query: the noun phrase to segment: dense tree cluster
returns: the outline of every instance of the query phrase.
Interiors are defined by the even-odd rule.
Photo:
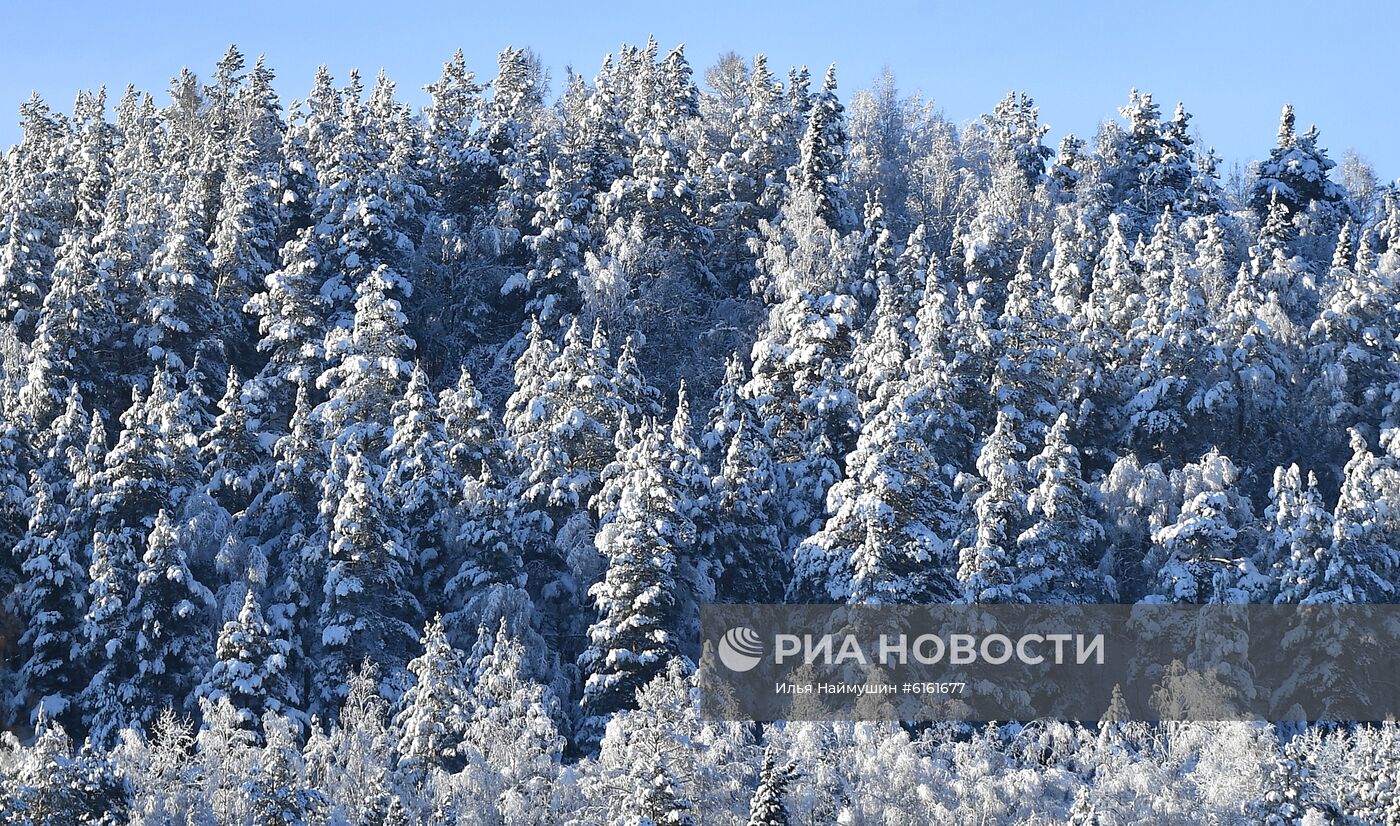
[[[912,733],[897,723],[807,722],[757,726],[708,722],[700,716],[693,676],[671,668],[638,691],[636,708],[615,714],[596,754],[568,765],[538,685],[518,677],[522,646],[498,633],[481,659],[455,657],[436,623],[425,634],[424,655],[410,666],[418,682],[396,709],[377,695],[372,666],[352,678],[344,708],[327,729],[317,727],[303,744],[285,716],[268,711],[254,734],[244,728],[229,702],[207,703],[201,729],[167,712],[145,732],[129,728],[110,751],[73,743],[58,724],[42,719],[30,746],[0,734],[0,819],[16,824],[520,824],[524,826],[622,824],[716,824],[720,826],[787,826],[856,823],[1203,824],[1387,824],[1396,822],[1400,732],[1393,723],[1347,731],[1315,728],[1283,738],[1267,723],[1180,723],[1165,729],[1113,718],[1112,707],[1098,726],[1045,721],[964,729],[934,725]]]
[[[685,52],[648,42],[608,56],[592,81],[570,72],[554,100],[538,56],[508,48],[485,83],[454,55],[419,113],[398,100],[393,81],[317,73],[307,97],[283,107],[270,68],[229,48],[207,83],[182,70],[165,103],[129,87],[110,111],[106,91],[80,93],[69,115],[35,97],[21,107],[22,138],[0,161],[0,546],[0,699],[15,740],[0,750],[4,814],[35,823],[62,809],[238,822],[420,822],[494,810],[483,822],[744,822],[761,823],[890,820],[875,783],[910,789],[908,817],[975,811],[1091,824],[1150,785],[1163,811],[1228,810],[1227,792],[1191,780],[1200,767],[1240,760],[1232,789],[1271,813],[1380,806],[1397,780],[1394,731],[1315,736],[1283,749],[1261,729],[1134,733],[1131,745],[1078,726],[909,734],[899,727],[798,724],[761,731],[700,721],[691,701],[698,604],[709,602],[1391,602],[1400,573],[1400,193],[1351,156],[1338,177],[1315,127],[1302,132],[1286,106],[1270,157],[1227,184],[1179,104],[1171,116],[1138,91],[1092,141],[1069,135],[1052,151],[1033,100],[1016,92],[962,128],[885,78],[842,102],[834,66],[819,80],[726,55],[697,86]]]

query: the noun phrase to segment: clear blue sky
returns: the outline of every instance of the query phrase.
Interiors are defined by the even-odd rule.
[[[558,82],[567,64],[591,77],[604,54],[654,33],[664,48],[683,41],[698,76],[722,51],[767,52],[772,66],[837,64],[843,97],[890,66],[905,91],[920,90],[957,122],[975,118],[1013,88],[1034,96],[1055,140],[1069,130],[1087,137],[1127,99],[1130,87],[1152,92],[1166,111],[1183,99],[1205,144],[1215,145],[1227,162],[1262,157],[1272,145],[1281,104],[1294,102],[1301,128],[1316,122],[1335,160],[1352,147],[1371,161],[1384,181],[1400,176],[1400,133],[1395,32],[1400,31],[1400,5],[1388,0],[1316,3],[1285,0],[1269,3],[1174,1],[1140,15],[1133,2],[842,2],[764,3],[758,9],[741,2],[554,2],[432,3],[285,0],[277,3],[114,3],[0,1],[0,112],[0,145],[9,146],[19,135],[14,112],[32,89],[66,110],[77,89],[107,84],[115,96],[128,81],[160,93],[182,65],[205,77],[230,42],[250,56],[266,53],[284,103],[306,94],[316,65],[325,62],[339,81],[352,66],[371,76],[382,66],[398,82],[401,96],[417,105],[426,98],[421,91],[458,46],[482,79],[494,75],[494,56],[504,45],[531,46],[545,58]]]

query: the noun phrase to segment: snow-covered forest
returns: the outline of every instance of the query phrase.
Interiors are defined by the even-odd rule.
[[[866,90],[839,95],[835,68],[814,75],[728,54],[698,76],[683,51],[647,42],[607,57],[595,76],[549,77],[530,50],[448,60],[420,112],[399,101],[393,81],[318,72],[303,100],[283,100],[270,67],[230,49],[205,78],[182,70],[166,93],[82,91],[69,113],[36,97],[19,108],[24,137],[0,161],[0,546],[0,756],[0,823],[741,824],[1400,822],[1400,731],[1393,725],[1146,724],[1119,719],[1108,696],[1100,724],[722,723],[701,718],[696,691],[698,605],[715,602],[1216,603],[1395,602],[1400,572],[1400,194],[1353,154],[1338,164],[1286,106],[1269,157],[1226,173],[1183,109],[1135,91],[1097,133],[1050,145],[1033,99],[1013,92],[973,123],[956,124],[886,75]]]

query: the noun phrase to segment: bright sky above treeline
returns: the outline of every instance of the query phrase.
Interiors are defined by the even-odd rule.
[[[772,67],[837,64],[843,98],[871,82],[888,65],[905,92],[921,91],[957,122],[976,118],[1014,88],[1033,95],[1055,143],[1066,131],[1088,137],[1127,100],[1131,87],[1152,92],[1165,111],[1184,100],[1200,138],[1229,164],[1264,157],[1273,144],[1279,110],[1286,101],[1296,106],[1300,128],[1316,123],[1335,161],[1352,148],[1371,162],[1383,181],[1400,177],[1400,116],[1393,105],[1395,77],[1393,33],[1400,28],[1400,5],[1382,0],[1343,0],[1320,7],[1298,0],[1264,3],[1179,2],[1149,10],[1124,2],[1033,3],[957,2],[737,2],[459,3],[314,2],[294,3],[0,3],[0,112],[0,146],[18,139],[17,106],[34,91],[65,110],[77,90],[107,84],[115,97],[128,82],[161,94],[182,65],[205,77],[230,42],[249,55],[266,54],[285,104],[307,93],[316,65],[325,63],[339,80],[354,66],[371,76],[382,66],[413,104],[427,100],[420,87],[436,78],[442,63],[460,46],[480,78],[494,75],[496,52],[508,45],[533,47],[552,70],[556,92],[567,65],[591,78],[605,54],[654,34],[664,48],[683,42],[698,77],[722,52],[767,53]]]

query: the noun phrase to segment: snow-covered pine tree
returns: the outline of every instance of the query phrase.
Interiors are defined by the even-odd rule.
[[[250,408],[257,418],[269,426],[280,423],[291,406],[298,387],[313,383],[325,370],[326,305],[322,295],[324,256],[320,243],[311,228],[303,228],[280,250],[280,266],[264,278],[265,287],[251,297],[246,306],[247,311],[257,316],[260,338],[256,347],[264,360],[260,371],[250,380],[246,391]]]
[[[1400,558],[1391,539],[1394,529],[1385,504],[1396,487],[1394,467],[1385,460],[1374,455],[1364,437],[1355,429],[1349,432],[1352,455],[1345,468],[1332,523],[1332,540],[1327,555],[1326,569],[1318,590],[1310,595],[1312,602],[1380,602],[1388,600],[1396,592],[1392,576],[1400,565]]]
[[[116,731],[129,711],[118,709],[132,690],[128,683],[140,668],[134,642],[144,618],[136,612],[141,562],[150,549],[148,539],[159,538],[167,547],[160,550],[158,562],[171,554],[184,554],[170,545],[181,542],[170,535],[200,477],[200,469],[187,405],[168,371],[157,369],[147,397],[134,390],[132,406],[122,415],[123,429],[115,447],[104,458],[103,468],[94,480],[91,501],[96,515],[88,587],[88,610],[84,620],[85,652],[91,658],[95,672],[85,694],[90,725],[101,721],[101,728],[92,731],[100,743]],[[178,599],[153,579],[148,600],[154,622],[168,622],[167,613]],[[202,587],[191,578],[172,582],[172,588],[183,583],[198,597]],[[161,532],[154,531],[159,513],[168,514]],[[186,631],[193,634],[198,623],[185,618]],[[170,596],[173,601],[162,605],[161,598]],[[196,599],[189,604],[206,610]],[[202,653],[210,646],[189,649]],[[106,446],[92,445],[95,452]]]
[[[675,411],[669,431],[671,458],[671,471],[676,475],[680,505],[685,516],[696,526],[696,544],[690,553],[680,556],[678,576],[685,584],[685,593],[696,602],[712,602],[715,593],[714,580],[719,571],[717,561],[706,552],[713,544],[715,526],[709,519],[712,492],[710,475],[692,431],[690,408],[686,385],[682,380],[678,393]],[[683,612],[689,613],[689,605],[682,605]]]
[[[210,621],[214,607],[213,594],[193,576],[184,548],[192,544],[187,526],[164,508],[156,515],[136,577],[136,587],[127,610],[135,633],[133,648],[135,670],[129,681],[116,687],[134,722],[150,723],[159,710],[168,706],[183,711],[191,711],[197,685],[213,646]]]
[[[62,395],[68,383],[76,385],[92,398],[100,398],[111,391],[101,385],[116,382],[109,353],[123,338],[117,302],[110,293],[114,287],[111,276],[97,253],[95,240],[86,235],[69,231],[55,267],[52,284],[44,298],[30,352],[26,386],[21,392],[20,404],[31,421],[42,424],[52,417],[63,402]]]
[[[17,641],[24,660],[18,671],[19,682],[12,702],[33,721],[42,715],[52,720],[75,720],[70,707],[83,683],[76,665],[81,659],[81,621],[85,611],[87,574],[83,565],[79,538],[68,532],[68,517],[61,492],[39,470],[30,471],[28,531],[13,549],[23,578],[15,596],[24,630]]]
[[[550,366],[557,354],[557,349],[537,317],[532,317],[526,331],[524,348],[513,365],[514,389],[505,402],[502,417],[507,436],[516,443],[539,427],[544,415],[543,404],[538,402],[543,393],[545,384],[550,375]]]
[[[714,281],[703,254],[713,234],[700,224],[701,204],[691,160],[692,131],[699,112],[699,98],[682,45],[677,47],[656,63],[652,49],[638,59],[640,72],[634,79],[625,127],[632,138],[630,173],[599,199],[602,247],[597,264],[610,271],[624,270],[623,279],[642,289],[663,278],[681,279],[686,284],[707,284]]]
[[[765,228],[763,270],[768,279],[764,287],[769,303],[768,318],[752,348],[752,376],[741,393],[758,407],[759,421],[772,439],[783,499],[788,510],[784,528],[784,544],[791,548],[819,527],[826,491],[840,476],[841,462],[853,446],[859,430],[858,399],[848,383],[847,366],[856,345],[858,302],[840,289],[851,266],[850,251],[817,213],[817,200],[802,192],[786,205],[780,226]]]
[[[1237,561],[1253,553],[1242,533],[1251,521],[1250,502],[1235,489],[1240,470],[1228,457],[1215,449],[1182,470],[1182,506],[1175,520],[1155,531],[1152,538],[1154,546],[1150,559],[1157,562],[1157,572],[1149,595],[1143,602],[1174,604],[1207,604],[1224,602]]]
[[[210,335],[218,316],[215,304],[211,254],[205,244],[205,224],[202,183],[192,179],[175,203],[171,226],[143,276],[146,297],[142,319],[133,335],[133,343],[155,363],[174,373],[182,374],[196,366],[196,358],[223,357],[209,348],[218,348],[218,340]]]
[[[1105,591],[1111,595],[1114,588],[1101,586],[1096,568],[1104,532],[1094,515],[1094,499],[1081,475],[1078,451],[1070,441],[1069,414],[1062,414],[1045,437],[1044,450],[1027,462],[1027,473],[1036,478],[1036,486],[1026,499],[1030,525],[1018,536],[1016,566],[1023,591],[1032,603],[1063,604],[1098,601]]]
[[[483,464],[500,462],[501,458],[497,446],[501,435],[499,425],[484,401],[469,370],[464,366],[461,370],[455,385],[443,390],[438,396],[438,410],[447,439],[448,458],[458,478],[466,479],[480,473]]]
[[[1004,409],[997,414],[996,427],[983,443],[977,458],[978,479],[971,482],[967,496],[976,519],[960,543],[957,577],[962,591],[962,599],[969,603],[1027,603],[1030,597],[1017,564],[1017,540],[1027,526],[1028,516],[1026,501],[1030,486],[1022,457],[1027,447],[1015,438],[1017,423],[1011,413]]]
[[[245,357],[255,329],[244,309],[252,295],[263,290],[266,278],[276,269],[285,213],[280,202],[285,194],[282,170],[285,129],[277,97],[272,88],[273,73],[259,56],[245,83],[234,90],[226,104],[230,121],[225,127],[230,145],[219,193],[219,207],[213,218],[210,237],[213,296],[219,327],[237,333],[228,337],[229,356]]]
[[[848,150],[844,110],[836,94],[836,72],[833,63],[827,70],[821,89],[812,98],[799,148],[799,158],[790,176],[792,189],[810,196],[815,200],[817,213],[831,228],[843,230],[856,224],[856,216],[846,197],[842,177],[845,158]]]
[[[589,590],[601,619],[589,629],[590,645],[579,659],[586,678],[582,703],[585,720],[581,736],[596,743],[609,714],[632,705],[634,692],[662,670],[678,652],[676,559],[692,551],[696,529],[688,514],[681,480],[671,467],[673,449],[655,419],[647,419],[638,430],[636,443],[627,450],[625,481],[621,486],[615,513],[597,533],[596,546],[609,563],[604,579]]]
[[[1033,272],[1029,254],[1023,257],[1009,288],[1005,305],[997,324],[996,346],[990,380],[991,399],[998,412],[1006,411],[1015,429],[1015,438],[1032,451],[1044,443],[1045,435],[1058,416],[1062,388],[1068,382],[1063,373],[1063,346],[1056,331],[1059,325],[1043,282]]]
[[[1022,176],[1029,187],[1033,188],[1044,179],[1047,161],[1054,155],[1053,151],[1042,143],[1044,136],[1050,131],[1050,127],[1039,122],[1039,109],[1029,95],[1013,91],[1000,101],[990,114],[983,115],[981,120],[991,146],[992,166],[1014,170]]]
[[[1290,430],[1289,406],[1297,373],[1295,366],[1301,359],[1301,333],[1288,317],[1276,291],[1266,291],[1263,282],[1268,265],[1258,254],[1247,264],[1242,264],[1224,313],[1212,328],[1213,345],[1220,349],[1226,369],[1225,386],[1218,388],[1219,402],[1214,408],[1212,418],[1222,435],[1217,437],[1222,444],[1236,449],[1241,456],[1266,462],[1275,456],[1285,455],[1295,436]]]
[[[54,114],[36,92],[20,109],[21,140],[11,153],[7,167],[7,214],[3,216],[4,224],[0,249],[0,319],[14,324],[21,335],[27,337],[33,331],[43,299],[50,286],[64,214],[70,207],[62,159],[70,127],[66,118]]]
[[[718,473],[711,482],[712,495],[708,512],[714,535],[710,545],[713,560],[720,567],[715,596],[737,602],[767,603],[777,601],[784,590],[790,563],[781,542],[782,508],[777,498],[771,445],[763,429],[742,412],[728,437],[727,446]]]
[[[1133,383],[1137,391],[1125,408],[1131,442],[1147,457],[1169,456],[1183,460],[1205,448],[1193,435],[1199,432],[1217,400],[1211,389],[1223,370],[1220,351],[1210,342],[1208,309],[1201,282],[1206,273],[1182,260],[1180,252],[1171,249],[1166,230],[1154,235],[1155,257],[1150,256],[1149,268],[1158,273],[1156,287],[1164,291],[1161,300],[1153,303],[1141,326],[1133,330],[1130,360],[1136,359],[1138,378]],[[1171,220],[1165,212],[1162,222]]]
[[[1088,291],[1070,325],[1075,335],[1071,343],[1073,358],[1073,377],[1066,392],[1067,401],[1075,413],[1077,429],[1084,434],[1085,446],[1091,449],[1114,443],[1121,432],[1125,415],[1123,407],[1131,387],[1129,379],[1137,379],[1135,367],[1127,364],[1126,337],[1133,321],[1141,312],[1136,283],[1139,277],[1123,234],[1123,222],[1116,216],[1110,216],[1107,236],[1092,257],[1092,268],[1088,274]]]
[[[407,667],[415,681],[401,699],[394,721],[396,731],[397,771],[412,783],[425,784],[434,769],[454,770],[464,765],[466,756],[462,749],[470,709],[464,677],[464,664],[461,652],[451,646],[445,633],[442,621],[440,616],[426,623],[421,640],[422,654],[409,662]]]
[[[538,122],[542,116],[545,78],[538,56],[526,49],[508,47],[497,56],[498,74],[491,84],[492,96],[482,112],[484,148],[489,158],[485,184],[488,201],[487,225],[499,233],[498,246],[512,262],[524,252],[518,247],[520,239],[528,233],[535,199],[546,172],[543,162],[543,147]]]
[[[705,429],[700,438],[700,443],[712,465],[717,467],[742,418],[755,423],[760,420],[757,405],[744,394],[748,379],[746,367],[739,354],[733,354],[726,362],[724,376],[715,390],[713,402],[708,414]]]
[[[831,487],[827,500],[828,517],[823,528],[798,546],[793,560],[794,574],[788,594],[801,601],[871,603],[949,602],[956,594],[952,547],[960,525],[959,507],[954,498],[944,448],[958,440],[957,427],[946,418],[957,413],[946,368],[933,356],[915,365],[912,377],[896,386],[888,404],[865,425],[853,451],[846,458],[845,478]]]
[[[1393,321],[1394,283],[1358,260],[1354,266],[1347,262],[1350,230],[1343,228],[1318,316],[1309,329],[1307,361],[1312,380],[1308,388],[1310,407],[1317,418],[1316,433],[1323,434],[1341,427],[1357,427],[1366,432],[1381,420],[1389,389],[1397,380],[1397,362],[1400,358],[1395,337],[1384,332]]]
[[[532,327],[531,344],[517,365],[517,391],[507,403],[507,424],[520,465],[524,468],[525,497],[551,514],[556,524],[561,526],[568,511],[586,505],[598,489],[598,475],[612,457],[612,424],[623,410],[633,412],[619,394],[615,371],[607,360],[607,343],[599,325],[591,341],[585,338],[580,323],[575,319],[566,331],[562,348],[544,365],[535,365],[539,355],[549,352]],[[533,399],[525,395],[538,388]]]
[[[723,150],[710,174],[701,180],[710,182],[711,192],[707,192],[708,223],[714,227],[715,239],[710,251],[717,275],[731,274],[727,286],[739,293],[755,273],[748,243],[756,238],[759,222],[773,220],[786,191],[787,167],[791,165],[791,145],[783,143],[782,84],[775,79],[767,64],[766,56],[760,53],[754,56],[742,108],[735,112],[729,144]]]
[[[431,102],[425,110],[426,151],[432,172],[432,189],[446,214],[460,221],[470,221],[474,210],[481,207],[482,169],[486,161],[479,132],[483,106],[482,94],[484,87],[477,83],[474,72],[468,70],[463,52],[459,48],[450,60],[444,63],[442,73],[437,81],[425,87]]]
[[[661,412],[661,392],[646,379],[638,360],[638,337],[629,334],[619,349],[614,366],[613,378],[617,393],[624,409],[634,416],[659,416]],[[594,333],[593,348],[601,357],[605,357],[607,350],[604,340],[600,339],[602,328],[597,328]]]
[[[583,185],[573,181],[557,162],[552,162],[536,200],[536,211],[531,223],[537,231],[523,239],[535,259],[522,278],[508,285],[513,289],[517,283],[526,291],[525,310],[549,323],[565,319],[580,311],[583,301],[580,285],[584,278],[585,257],[592,243],[588,220],[591,216],[592,204],[588,197],[581,197],[575,190]]]
[[[207,480],[204,490],[231,515],[242,513],[262,487],[264,476],[270,469],[270,458],[261,434],[254,431],[243,395],[243,384],[235,367],[229,367],[224,393],[218,403],[218,413],[212,428],[200,435],[199,451],[203,466],[203,478]]]
[[[406,545],[417,554],[412,570],[421,577],[413,587],[427,611],[442,609],[443,589],[455,560],[453,541],[458,532],[457,513],[462,483],[451,463],[449,439],[439,413],[438,404],[421,364],[416,364],[402,399],[394,401],[392,435],[381,459],[385,466],[384,495],[400,523]]]
[[[7,784],[7,795],[0,799],[0,811],[12,819],[45,824],[67,823],[97,826],[111,826],[128,820],[131,788],[107,754],[98,752],[87,742],[73,755],[71,740],[58,722],[41,717],[36,726],[34,743],[27,761],[19,762]]]
[[[533,612],[529,597],[524,590],[528,582],[524,561],[531,539],[540,535],[541,527],[529,511],[522,512],[518,488],[493,474],[484,464],[478,477],[464,481],[461,495],[460,530],[454,541],[460,560],[455,571],[450,571],[441,597],[447,610],[444,622],[455,639],[465,639],[475,625],[508,617],[515,623],[529,624]],[[524,608],[526,616],[517,615]]]
[[[863,335],[852,357],[850,368],[856,375],[853,384],[861,405],[862,417],[868,421],[882,407],[901,382],[908,378],[908,363],[919,346],[916,331],[918,310],[922,300],[924,284],[931,278],[936,278],[929,252],[925,246],[925,231],[921,223],[910,236],[903,250],[883,278],[872,279],[879,295],[872,315],[867,322],[868,333]]]
[[[418,635],[414,628],[422,611],[410,583],[415,561],[410,547],[406,545],[382,491],[382,472],[362,444],[352,442],[334,449],[341,455],[331,457],[346,467],[343,481],[327,475],[321,512],[330,516],[324,585],[319,614],[319,650],[315,659],[317,708],[333,709],[346,692],[345,675],[359,662],[370,656],[377,662],[402,665],[407,662]]]
[[[639,823],[654,824],[668,826],[695,826],[697,822],[692,815],[693,804],[681,794],[674,773],[664,752],[656,752],[651,767],[640,788],[635,791],[634,814]]]
[[[231,705],[237,727],[256,734],[257,728],[267,715],[296,715],[297,697],[287,679],[288,659],[291,647],[289,642],[276,636],[271,626],[265,621],[254,588],[249,584],[243,605],[237,616],[224,624],[215,644],[213,665],[195,692],[198,696],[214,703],[226,701]]]
[[[1194,195],[1192,189],[1196,176],[1196,156],[1188,124],[1191,117],[1179,103],[1172,118],[1164,121],[1159,107],[1151,94],[1133,90],[1127,105],[1118,111],[1128,123],[1128,129],[1120,133],[1119,142],[1113,149],[1109,178],[1114,188],[1113,196],[1122,201],[1124,218],[1133,232],[1146,232],[1166,208],[1180,214],[1187,211]]]
[[[1277,142],[1268,159],[1261,163],[1249,195],[1249,205],[1261,222],[1267,218],[1271,203],[1276,199],[1283,208],[1285,219],[1291,224],[1296,216],[1306,211],[1313,201],[1329,204],[1341,201],[1345,194],[1341,187],[1329,179],[1328,172],[1336,165],[1317,144],[1317,132],[1315,126],[1299,136],[1293,106],[1287,103],[1281,114]]]
[[[317,417],[323,428],[322,440],[343,444],[353,441],[363,442],[365,449],[380,452],[387,446],[390,421],[388,414],[396,400],[400,399],[413,369],[409,357],[417,345],[407,330],[407,320],[396,297],[411,291],[401,276],[386,268],[379,268],[358,285],[353,324],[343,337],[328,333],[326,353],[332,364],[316,381],[318,387],[327,393],[327,401],[317,408]]]
[[[248,546],[249,558],[261,557],[267,569],[265,615],[276,636],[290,643],[287,670],[288,680],[302,704],[309,698],[307,656],[314,650],[319,628],[314,620],[325,570],[327,540],[321,531],[318,511],[327,461],[318,438],[307,387],[298,385],[287,433],[276,440],[272,449],[272,465],[264,484],[237,521],[236,532]]]
[[[786,826],[790,823],[788,810],[784,798],[795,769],[793,764],[780,762],[770,749],[765,755],[760,775],[760,782],[750,804],[748,826]]]
[[[1264,514],[1268,545],[1267,550],[1278,586],[1275,602],[1285,604],[1302,603],[1324,588],[1330,566],[1329,559],[1334,527],[1332,515],[1324,506],[1315,474],[1309,472],[1305,485],[1297,464],[1285,468],[1276,468],[1269,495],[1271,502]]]

